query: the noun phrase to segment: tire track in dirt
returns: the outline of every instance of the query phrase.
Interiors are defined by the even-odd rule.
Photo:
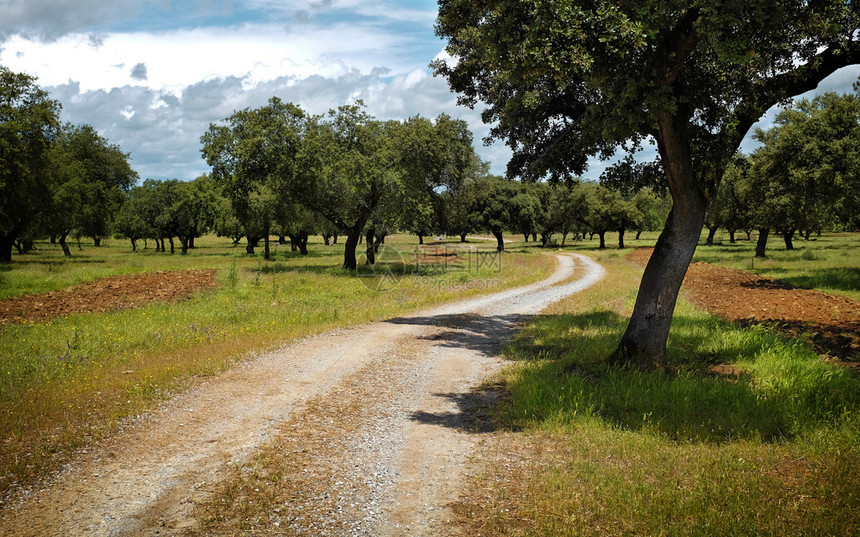
[[[226,476],[279,434],[293,417],[314,412],[311,403],[342,392],[361,395],[361,375],[375,372],[379,385],[392,387],[381,417],[368,420],[353,436],[365,441],[363,452],[346,443],[342,453],[333,453],[333,467],[353,467],[354,479],[365,479],[368,467],[391,477],[357,487],[351,507],[338,515],[349,523],[353,535],[438,535],[446,520],[445,505],[456,499],[461,475],[474,441],[467,432],[463,404],[473,388],[499,366],[498,349],[528,315],[601,279],[604,269],[584,256],[558,256],[559,267],[551,277],[536,284],[438,308],[418,314],[311,337],[262,356],[211,379],[166,404],[159,411],[72,461],[54,482],[0,512],[2,535],[163,535],[195,533],[199,528],[199,511]],[[288,433],[301,439],[304,430],[300,424]],[[337,434],[338,422],[329,419],[333,434]],[[356,389],[342,388],[351,381]],[[402,364],[385,369],[384,364]]]

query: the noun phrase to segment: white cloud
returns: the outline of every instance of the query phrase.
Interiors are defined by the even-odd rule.
[[[16,71],[23,71],[38,76],[42,84],[55,85],[74,80],[80,82],[84,90],[108,89],[132,84],[161,89],[168,88],[179,89],[209,78],[233,76],[247,77],[249,83],[254,84],[283,76],[304,77],[319,75],[330,77],[339,76],[354,68],[366,73],[382,65],[398,71],[410,69],[415,64],[386,53],[399,50],[400,38],[392,35],[375,33],[370,27],[357,25],[339,25],[318,29],[287,33],[278,25],[248,25],[239,27],[187,29],[156,34],[146,33],[125,33],[100,35],[101,46],[94,47],[89,34],[70,34],[48,43],[18,35],[8,40],[0,54],[0,63]],[[146,78],[133,79],[125,65],[146,65]]]

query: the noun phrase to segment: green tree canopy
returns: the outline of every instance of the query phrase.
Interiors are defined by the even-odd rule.
[[[129,155],[97,133],[91,125],[66,125],[55,139],[48,156],[50,168],[48,175],[52,195],[43,200],[50,206],[50,217],[44,219],[46,230],[57,237],[66,257],[72,255],[66,243],[67,236],[74,230],[81,235],[92,237],[97,246],[102,238],[109,235],[113,222],[126,198],[126,194],[138,180],[138,175],[130,166],[128,161]]]
[[[307,126],[308,116],[298,107],[274,97],[265,106],[254,109],[250,108],[235,112],[221,124],[211,124],[208,131],[201,137],[203,157],[212,168],[212,179],[221,186],[248,238],[248,253],[254,253],[254,245],[260,239],[265,239],[265,259],[270,257],[268,238],[276,217],[275,209],[279,200],[290,196],[289,187],[295,184],[296,163]]]
[[[766,131],[758,129],[755,136],[763,145],[752,155],[753,167],[750,183],[752,191],[753,218],[760,233],[757,255],[763,255],[768,233],[772,229],[782,234],[787,249],[793,249],[792,238],[797,230],[818,231],[849,222],[857,216],[860,182],[860,99],[855,95],[840,95],[827,93],[810,100],[802,100],[778,114],[773,127]]]
[[[45,179],[48,161],[47,155],[59,126],[60,103],[48,98],[48,94],[37,86],[35,78],[0,67],[0,262],[11,262],[11,252],[15,239],[27,229],[41,213],[50,194],[49,185]]]

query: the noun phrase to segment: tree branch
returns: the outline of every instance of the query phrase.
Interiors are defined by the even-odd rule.
[[[801,94],[816,88],[823,79],[842,67],[860,63],[860,42],[852,41],[840,46],[829,48],[812,58],[805,64],[767,80],[751,100],[742,102],[733,113],[735,120],[735,127],[728,132],[723,132],[724,147],[737,148],[749,130],[768,109],[781,101]]]

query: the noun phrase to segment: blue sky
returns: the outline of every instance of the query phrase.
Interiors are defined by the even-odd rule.
[[[444,42],[433,34],[437,6],[435,0],[303,0],[288,2],[269,0],[0,0],[0,65],[39,77],[38,83],[63,104],[63,121],[89,124],[132,156],[132,165],[143,178],[193,178],[209,170],[201,159],[199,139],[211,123],[229,116],[234,110],[263,105],[272,95],[298,104],[313,114],[362,98],[370,113],[381,119],[401,119],[418,114],[432,118],[443,112],[467,121],[475,135],[475,147],[496,173],[503,173],[510,154],[500,141],[486,148],[481,141],[489,129],[480,122],[480,111],[459,107],[444,80],[433,77],[427,65],[443,52]],[[850,68],[834,74],[818,90],[850,91],[860,69]],[[589,176],[597,178],[604,165],[594,160]],[[754,144],[747,141],[742,148],[750,150]],[[773,118],[772,110],[762,125]]]

